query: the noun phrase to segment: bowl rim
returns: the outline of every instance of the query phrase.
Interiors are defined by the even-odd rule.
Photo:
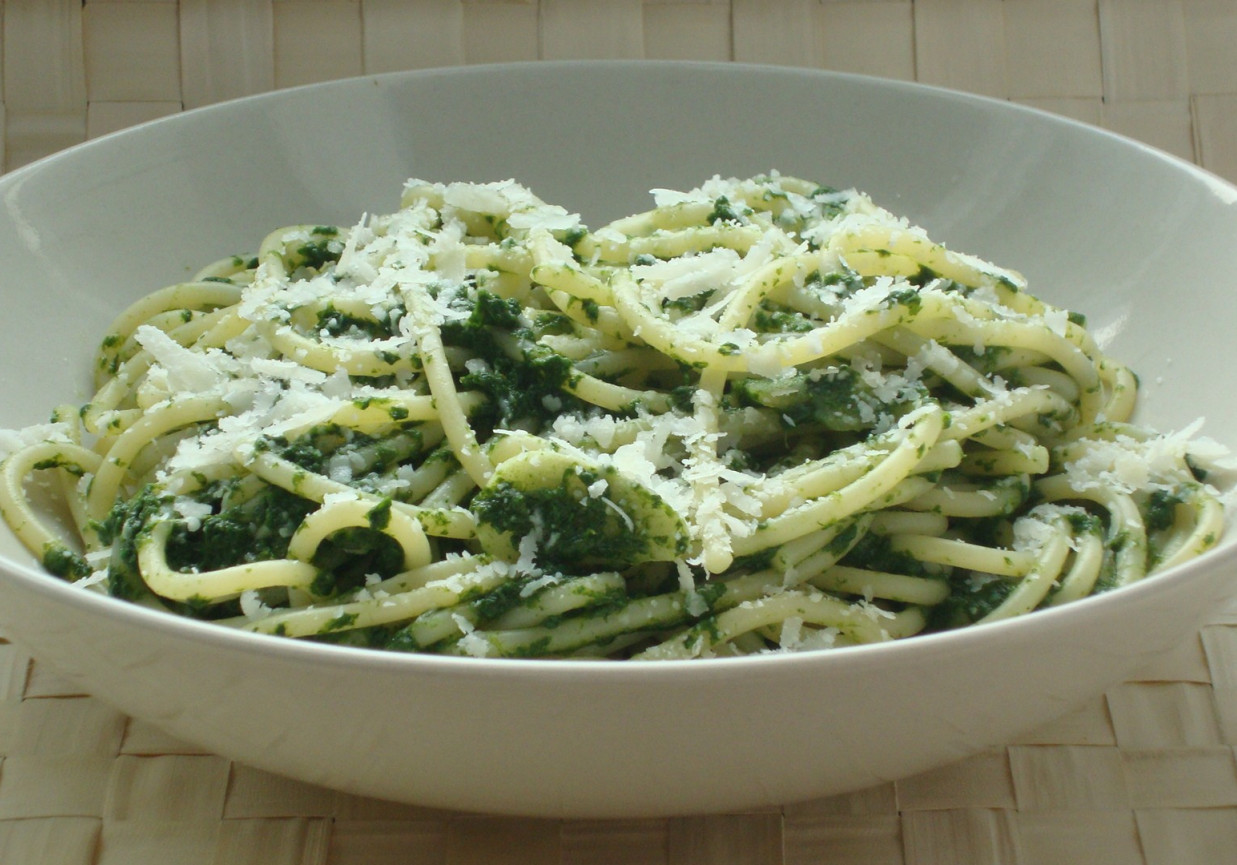
[[[1237,181],[1230,181],[1200,165],[1131,136],[1032,105],[943,85],[834,69],[783,65],[768,62],[638,58],[558,59],[498,61],[357,74],[288,86],[226,99],[150,119],[67,146],[0,175],[0,189],[14,179],[43,169],[62,158],[76,158],[81,150],[94,150],[101,143],[143,134],[151,128],[195,122],[219,112],[235,111],[236,106],[307,97],[329,90],[371,86],[399,86],[402,82],[440,78],[497,77],[512,74],[560,74],[579,69],[690,71],[698,73],[747,76],[762,75],[840,82],[909,94],[923,93],[935,98],[1033,118],[1039,123],[1056,124],[1094,138],[1105,138],[1175,166],[1200,180],[1227,203],[1237,202]]]
[[[456,657],[328,644],[245,631],[149,608],[72,585],[27,562],[0,553],[0,581],[16,580],[27,590],[129,626],[199,643],[218,650],[265,654],[290,662],[310,659],[317,665],[340,669],[362,667],[393,671],[423,669],[487,678],[497,674],[550,676],[555,683],[599,679],[618,682],[655,677],[683,677],[689,668],[693,678],[766,673],[770,664],[779,669],[879,661],[887,655],[954,653],[974,648],[973,643],[1015,639],[1029,631],[1069,629],[1127,602],[1152,601],[1182,582],[1202,577],[1202,572],[1234,567],[1237,562],[1237,537],[1231,536],[1235,514],[1228,515],[1230,537],[1198,557],[1122,588],[1009,619],[884,642],[804,652],[772,651],[750,656],[695,659],[572,662],[533,658]],[[72,145],[0,175],[0,197],[30,176],[104,147],[119,146],[152,128],[205,122],[236,107],[310,97],[322,92],[366,86],[414,86],[418,80],[522,74],[564,74],[581,69],[636,70],[687,70],[697,74],[760,75],[832,81],[964,103],[989,111],[1006,112],[1134,149],[1196,179],[1227,204],[1237,203],[1237,186],[1201,166],[1120,133],[1020,103],[931,84],[834,70],[734,61],[627,59],[567,59],[496,62],[355,75],[293,86],[233,98],[146,121]]]

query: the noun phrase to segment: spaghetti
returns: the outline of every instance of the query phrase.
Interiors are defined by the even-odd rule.
[[[1129,584],[1210,548],[1224,530],[1224,512],[1189,432],[1162,436],[1130,423],[1137,383],[1128,368],[1103,354],[1079,317],[1032,297],[1019,274],[947,249],[863,196],[776,174],[740,180],[715,178],[690,192],[654,191],[655,207],[594,230],[515,183],[407,183],[399,210],[346,228],[300,225],[272,231],[254,256],[229,258],[136,303],[113,322],[97,355],[94,396],[85,407],[59,409],[50,424],[16,432],[1,468],[0,510],[14,533],[51,572],[116,597],[250,631],[376,648],[490,657],[688,658],[847,646],[1003,619]],[[65,502],[71,538],[35,502],[42,486]]]

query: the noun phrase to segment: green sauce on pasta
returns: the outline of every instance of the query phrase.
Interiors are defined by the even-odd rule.
[[[230,256],[124,310],[101,337],[91,401],[24,432],[0,468],[0,514],[50,572],[90,589],[237,629],[369,648],[491,657],[689,658],[834,648],[1001,620],[1129,584],[1214,546],[1225,526],[1220,494],[1207,484],[1207,453],[1189,433],[1160,434],[1130,423],[1138,386],[1132,371],[1102,352],[1079,315],[1036,299],[1019,274],[945,247],[861,194],[773,173],[746,179],[714,178],[689,191],[654,190],[654,207],[595,229],[515,183],[407,183],[399,209],[346,228],[309,224],[275,229],[253,254]],[[62,497],[73,531],[65,537],[27,493],[37,473]]]

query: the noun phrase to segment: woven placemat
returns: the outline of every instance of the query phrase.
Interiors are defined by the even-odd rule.
[[[1219,610],[1201,630],[1154,666],[1021,741],[917,777],[852,794],[752,813],[635,821],[537,821],[448,813],[359,798],[276,777],[170,739],[76,689],[0,636],[0,864],[344,865],[514,863],[545,865],[734,865],[992,863],[996,865],[1212,865],[1237,859],[1237,610]],[[319,80],[417,67],[562,58],[685,58],[821,67],[923,82],[1014,100],[1127,134],[1237,181],[1237,2],[1223,0],[464,0],[3,0],[2,165],[8,169],[115,129],[220,100]]]

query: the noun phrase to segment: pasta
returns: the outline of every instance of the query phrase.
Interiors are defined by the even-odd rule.
[[[744,179],[714,178],[689,191],[654,190],[654,207],[594,230],[516,183],[406,183],[398,210],[343,228],[299,224],[271,232],[252,256],[230,257],[137,302],[113,322],[99,348],[90,402],[55,410],[51,423],[4,434],[0,512],[19,539],[51,572],[98,592],[247,631],[364,647],[484,657],[675,659],[833,648],[1006,619],[1129,584],[1214,546],[1225,527],[1221,497],[1205,478],[1210,449],[1189,430],[1162,435],[1130,423],[1138,386],[1131,371],[1102,352],[1079,316],[1036,299],[1019,274],[946,248],[856,190],[837,190],[776,173]],[[61,502],[58,522],[44,503]]]

